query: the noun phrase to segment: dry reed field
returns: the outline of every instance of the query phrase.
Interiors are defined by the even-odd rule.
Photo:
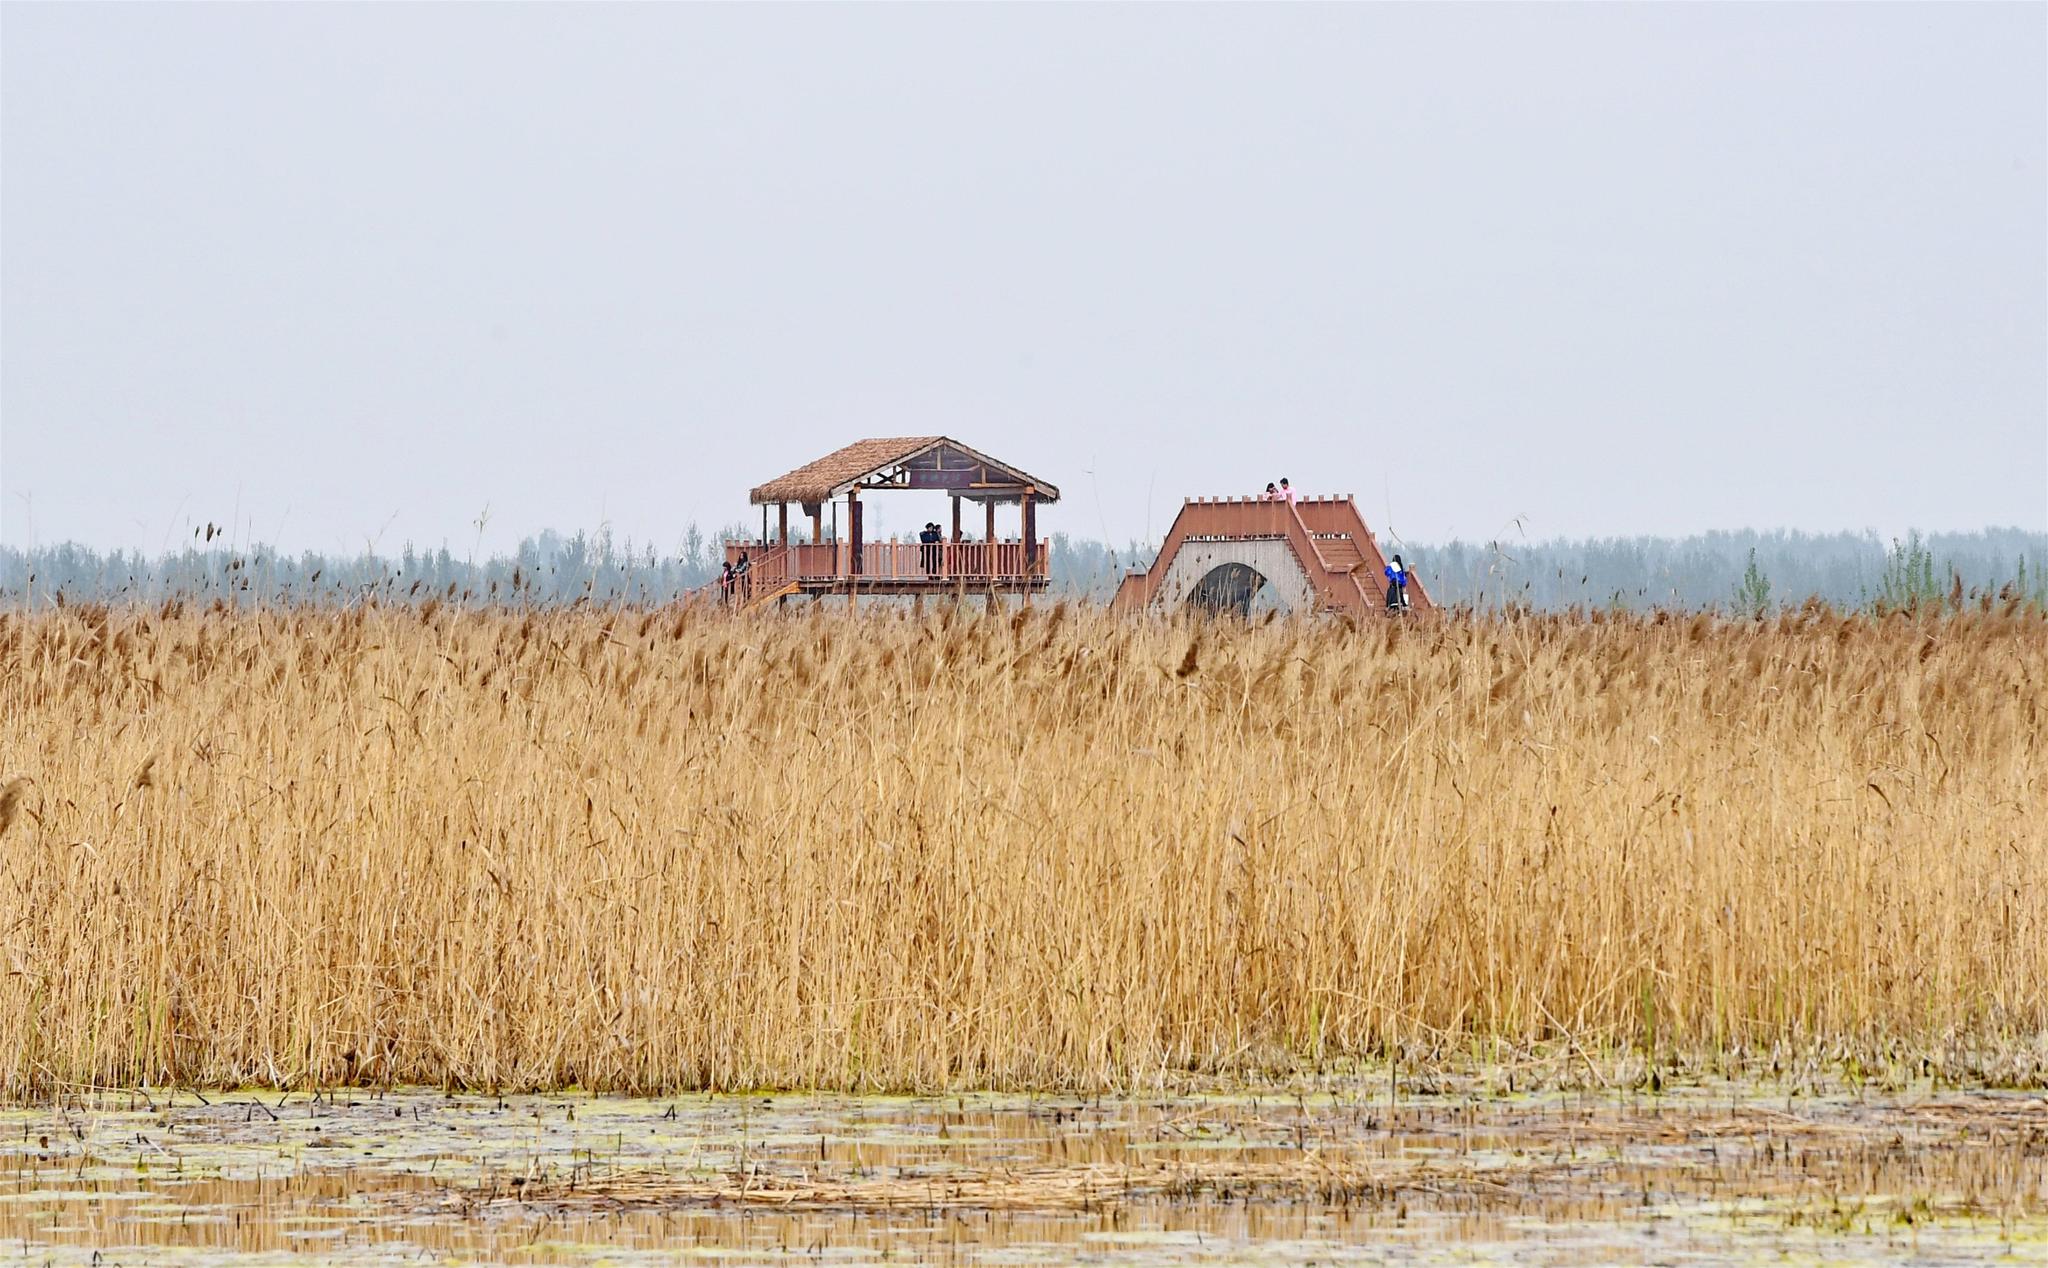
[[[1412,1062],[1561,1044],[1571,1054],[1824,1052],[1844,1061],[1974,1061],[2038,1081],[2048,1014],[2048,620],[2020,608],[1880,619],[1811,612],[1768,621],[1518,616],[1410,623],[1119,621],[1095,610],[824,612],[746,620],[698,610],[491,612],[428,608],[86,609],[0,615],[0,857],[0,1091],[28,1096],[72,1085],[413,1082],[474,1087],[1118,1088],[1396,1055]]]

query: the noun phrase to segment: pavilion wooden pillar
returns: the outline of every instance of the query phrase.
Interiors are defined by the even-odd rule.
[[[805,508],[810,517],[812,524],[812,544],[821,544],[823,540],[823,508],[821,503],[807,503]]]
[[[779,534],[781,547],[786,551],[790,543],[789,526],[788,503],[778,503]]]
[[[962,536],[961,521],[961,509],[962,499],[955,493],[951,498],[951,529],[950,546],[946,549],[943,574],[957,577],[960,571],[959,562],[960,553],[959,548]]]
[[[848,511],[848,527],[851,553],[848,568],[848,576],[858,576],[862,570],[861,558],[863,537],[862,524],[862,507],[858,500],[858,490],[849,490],[847,499]]]
[[[985,543],[981,558],[980,575],[977,579],[985,583],[990,582],[999,574],[999,552],[996,533],[996,501],[992,498],[984,499],[985,523]]]
[[[1021,504],[1022,533],[1024,541],[1024,552],[1025,570],[1027,577],[1032,573],[1037,559],[1038,545],[1036,539],[1034,490],[1027,488],[1022,495]]]

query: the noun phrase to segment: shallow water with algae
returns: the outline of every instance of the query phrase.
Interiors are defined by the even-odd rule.
[[[62,1264],[650,1263],[683,1260],[1017,1264],[1504,1262],[2048,1263],[2048,1100],[2037,1092],[1943,1091],[1789,1096],[1759,1084],[1707,1084],[1656,1095],[1580,1091],[1506,1097],[1475,1088],[1417,1095],[1363,1083],[1311,1095],[1275,1090],[1148,1098],[731,1095],[654,1099],[572,1095],[483,1096],[422,1091],[291,1094],[100,1093],[0,1111],[0,1260]]]

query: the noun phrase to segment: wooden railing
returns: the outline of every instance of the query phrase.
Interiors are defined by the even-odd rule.
[[[764,544],[757,542],[729,543],[727,547],[727,562],[738,566],[744,556],[745,571],[734,574],[729,594],[725,591],[722,579],[715,579],[704,588],[707,594],[743,607],[757,597],[775,593],[786,587],[793,578],[791,552],[776,544]]]
[[[1027,561],[1025,542],[1015,541],[926,543],[893,541],[862,543],[856,567],[851,542],[793,543],[786,550],[777,543],[727,541],[726,561],[737,564],[742,554],[747,555],[754,593],[762,593],[764,584],[777,588],[791,580],[940,580],[967,583],[1049,577],[1049,554],[1046,543],[1040,542],[1034,558]]]

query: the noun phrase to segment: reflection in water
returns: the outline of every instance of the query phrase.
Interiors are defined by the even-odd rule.
[[[127,1250],[161,1262],[233,1259],[374,1263],[427,1255],[520,1262],[584,1262],[697,1251],[741,1256],[989,1262],[1263,1260],[1276,1262],[1503,1257],[1539,1263],[1653,1257],[1665,1263],[1824,1248],[1829,1258],[1975,1261],[2041,1255],[2048,1244],[2048,1107],[2039,1096],[1989,1093],[1899,1100],[1762,1098],[1759,1089],[1701,1089],[1658,1098],[1422,1096],[1390,1104],[1361,1085],[1333,1094],[1090,1101],[1010,1098],[693,1097],[670,1101],[564,1096],[485,1098],[420,1092],[131,1101],[126,1095],[0,1114],[0,1252],[60,1262]]]

